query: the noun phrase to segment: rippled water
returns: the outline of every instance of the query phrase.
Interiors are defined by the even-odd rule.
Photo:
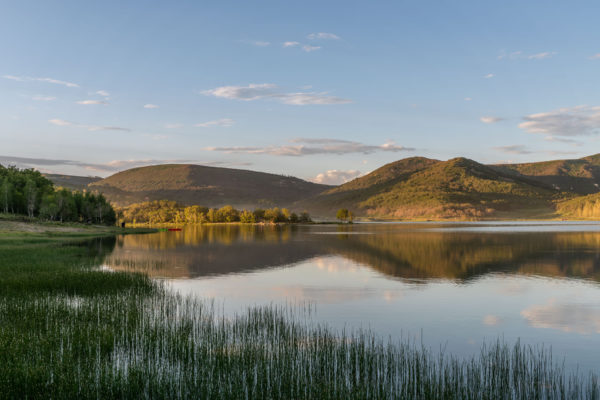
[[[523,343],[550,345],[558,358],[566,357],[566,366],[600,371],[600,223],[554,223],[375,224],[292,226],[255,226],[229,225],[188,227],[182,231],[120,237],[105,264],[112,270],[142,271],[158,279],[166,279],[175,290],[215,299],[228,314],[244,309],[247,305],[292,302],[309,302],[316,305],[315,319],[340,328],[369,328],[385,336],[414,338],[433,348],[442,347],[454,353],[469,354],[478,351],[483,341],[492,341],[501,338],[510,343],[519,338]]]

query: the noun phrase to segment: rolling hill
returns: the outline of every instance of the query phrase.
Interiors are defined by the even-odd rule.
[[[367,175],[298,203],[298,206],[306,208],[315,215],[331,215],[334,210],[340,207],[346,207],[354,211],[357,215],[384,218],[419,219],[468,219],[499,218],[513,216],[545,217],[554,213],[553,201],[559,197],[559,191],[546,183],[510,170],[484,165],[465,158],[457,158],[446,161],[441,161],[422,158],[411,158],[389,164]]]
[[[600,193],[600,154],[579,159],[517,164],[485,165],[465,158],[459,158],[443,161],[421,157],[411,157],[387,164],[368,174],[336,187],[311,183],[297,178],[245,170],[185,164],[174,164],[143,167],[123,171],[104,179],[55,175],[46,175],[58,185],[79,190],[85,188],[103,193],[115,206],[123,207],[135,203],[154,200],[173,200],[185,205],[195,204],[212,207],[218,207],[229,204],[237,208],[271,207],[276,206],[309,211],[313,216],[331,219],[338,208],[349,208],[356,216],[397,219],[470,219],[503,218],[539,218],[562,217],[590,218],[600,214],[599,208],[596,193]]]
[[[156,200],[172,200],[185,205],[201,205],[211,207],[219,207],[227,204],[239,208],[248,208],[281,206],[288,206],[299,199],[310,197],[331,188],[331,186],[316,184],[292,177],[245,170],[185,164],[169,164],[135,168],[120,172],[102,180],[91,183],[88,188],[102,193],[115,205],[124,206],[134,203]]]

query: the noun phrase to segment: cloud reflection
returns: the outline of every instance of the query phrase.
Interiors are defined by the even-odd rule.
[[[600,310],[597,305],[568,303],[564,304],[557,303],[556,299],[550,299],[546,304],[540,305],[533,305],[521,311],[521,315],[525,318],[532,327],[559,330],[565,332],[587,335],[595,333],[600,333]]]

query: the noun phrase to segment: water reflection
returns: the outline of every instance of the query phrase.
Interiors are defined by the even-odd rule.
[[[545,304],[533,305],[523,310],[521,314],[534,328],[554,329],[566,332],[572,332],[587,335],[600,333],[600,309],[589,304],[564,303],[560,303],[554,298],[548,300]]]
[[[413,280],[444,279],[467,281],[486,274],[502,272],[555,277],[573,277],[600,280],[600,232],[526,232],[502,233],[461,231],[452,226],[425,226],[432,231],[426,230],[423,225],[369,225],[348,226],[252,226],[236,225],[187,227],[183,232],[163,232],[147,235],[134,235],[117,238],[116,249],[107,262],[114,268],[147,272],[150,276],[191,278],[219,274],[227,274],[288,265],[323,255],[337,255],[369,267],[390,277]]]
[[[600,229],[596,224],[554,224],[539,230],[525,224],[502,225],[462,224],[358,224],[351,226],[322,225],[308,226],[251,226],[229,225],[188,227],[184,231],[119,237],[114,245],[114,251],[105,259],[109,268],[144,272],[156,277],[164,277],[175,290],[223,302],[224,311],[234,313],[250,305],[289,302],[311,302],[317,306],[316,319],[337,328],[367,327],[386,337],[412,336],[421,338],[434,349],[441,345],[454,354],[468,354],[478,351],[483,340],[495,340],[500,336],[509,342],[519,339],[524,343],[552,346],[558,358],[567,357],[567,366],[598,370],[597,356],[588,350],[600,347]]]
[[[132,271],[145,272],[151,276],[172,278],[181,277],[195,277],[219,274],[226,274],[266,268],[295,263],[320,254],[320,250],[310,243],[299,240],[291,240],[296,234],[296,227],[225,225],[223,226],[202,227],[198,226],[190,227],[181,232],[163,232],[147,235],[131,235],[118,238],[116,249],[107,262],[112,268]]]

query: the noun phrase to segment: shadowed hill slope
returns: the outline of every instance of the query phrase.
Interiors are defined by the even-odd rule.
[[[498,168],[506,172],[512,171],[547,184],[553,186],[556,190],[568,191],[583,195],[594,193],[600,191],[600,154],[590,156],[579,159],[559,160],[531,163],[497,165]]]
[[[95,182],[99,181],[103,178],[97,177],[73,176],[69,175],[55,174],[43,174],[45,177],[53,182],[55,186],[59,187],[63,187],[67,189],[81,191],[87,189],[88,185]]]
[[[211,207],[219,207],[227,204],[240,208],[287,206],[299,199],[309,197],[331,188],[331,186],[315,184],[297,178],[245,170],[185,164],[169,164],[136,168],[120,172],[107,178],[89,185],[89,189],[101,192],[112,202],[118,206],[147,201],[168,199],[187,205],[201,205]]]

